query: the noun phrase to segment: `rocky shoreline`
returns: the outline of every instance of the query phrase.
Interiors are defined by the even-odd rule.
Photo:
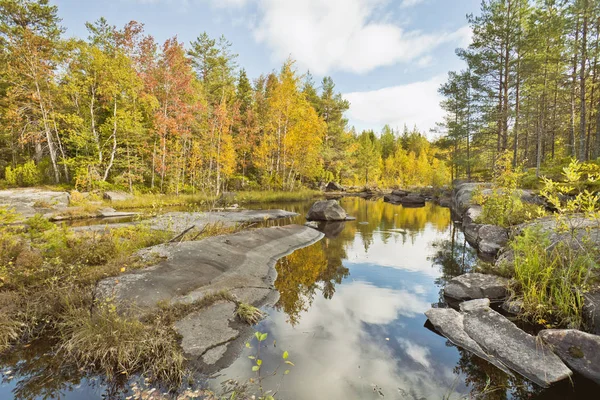
[[[585,332],[575,329],[546,329],[534,336],[522,330],[508,318],[490,307],[493,303],[505,313],[518,316],[521,310],[519,302],[509,298],[508,291],[510,280],[493,274],[468,273],[451,279],[444,288],[444,296],[450,308],[433,308],[425,313],[436,330],[455,344],[490,362],[505,371],[513,371],[544,387],[567,378],[572,374],[572,370],[600,384],[600,363],[598,359],[600,352],[600,293],[591,291],[585,294],[584,317]],[[520,234],[527,226],[553,233],[552,243],[575,241],[583,237],[600,242],[600,229],[595,222],[587,220],[582,216],[574,216],[573,232],[562,234],[557,228],[556,218],[546,217],[507,229],[502,227],[476,223],[482,211],[481,206],[473,202],[474,191],[492,191],[492,185],[488,183],[456,182],[453,190],[451,207],[457,222],[461,224],[466,239],[478,252],[481,258],[494,264],[492,271],[497,271],[510,265],[512,261],[512,251],[506,246],[510,238]],[[530,191],[522,190],[521,201],[539,205],[544,204],[542,199]]]

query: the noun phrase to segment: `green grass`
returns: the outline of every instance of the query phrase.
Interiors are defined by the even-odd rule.
[[[241,204],[250,203],[287,202],[309,200],[316,198],[323,194],[319,191],[304,189],[305,190],[291,191],[251,191],[237,192],[235,195],[235,200]]]
[[[592,249],[573,248],[569,239],[556,243],[550,243],[548,236],[539,231],[529,227],[519,236],[515,238],[511,245],[514,252],[514,278],[513,297],[523,300],[524,316],[536,323],[548,326],[558,326],[581,327],[582,321],[583,293],[596,278],[598,268]]]
[[[249,304],[245,303],[239,303],[236,310],[236,315],[241,321],[246,323],[249,325],[256,325],[261,320],[265,317],[264,313],[257,308]]]
[[[105,204],[116,209],[158,209],[166,207],[187,206],[193,206],[210,207],[218,205],[229,205],[235,203],[242,204],[299,201],[313,199],[321,195],[321,192],[310,190],[301,190],[292,192],[282,191],[248,191],[236,192],[231,196],[226,196],[222,199],[211,194],[200,193],[196,194],[167,195],[155,194],[144,194],[136,195],[132,200],[110,202]]]

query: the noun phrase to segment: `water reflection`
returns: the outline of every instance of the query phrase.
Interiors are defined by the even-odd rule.
[[[295,365],[289,375],[270,376],[263,382],[266,389],[278,390],[278,397],[290,400],[317,399],[440,399],[487,398],[491,399],[560,398],[576,398],[569,383],[544,391],[519,378],[509,377],[486,362],[454,346],[444,338],[424,328],[426,318],[423,313],[432,305],[442,301],[441,290],[448,280],[470,270],[476,261],[476,253],[469,247],[460,231],[451,222],[449,210],[429,204],[422,208],[408,209],[379,201],[345,197],[340,204],[358,221],[335,224],[322,224],[319,228],[327,235],[320,242],[295,252],[277,263],[278,278],[275,283],[281,298],[257,329],[269,333],[268,346],[260,352],[265,371],[272,371],[281,361],[281,350],[288,350]],[[5,380],[0,387],[0,398],[39,398],[92,399],[111,398],[115,393],[97,380],[86,377],[74,366],[64,365],[48,348],[32,347],[0,358],[0,370]],[[247,358],[255,349],[249,349],[213,382],[215,387],[228,378],[244,381],[255,376],[251,370],[252,361]],[[268,225],[294,223],[302,224],[311,202],[263,205],[267,208],[280,208],[297,212],[301,216],[285,221],[268,221]],[[585,393],[590,383],[577,383]],[[6,376],[16,377],[8,382]]]

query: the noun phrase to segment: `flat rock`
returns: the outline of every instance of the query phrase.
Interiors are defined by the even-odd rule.
[[[170,212],[146,221],[152,229],[180,232],[192,226],[200,230],[209,224],[222,224],[229,227],[244,223],[255,223],[298,216],[297,213],[276,209],[271,210],[250,210],[228,211],[192,212]]]
[[[450,280],[444,289],[444,295],[453,299],[461,301],[474,299],[487,298],[493,300],[499,300],[505,298],[507,294],[507,286],[509,282],[507,279],[494,275],[475,273],[466,273]]]
[[[17,188],[19,189],[0,190],[0,206],[14,209],[15,212],[26,218],[39,214],[45,214],[50,213],[58,209],[63,209],[69,206],[70,196],[67,192],[58,192],[33,188]]]
[[[583,376],[600,384],[600,336],[595,335],[571,329],[565,330],[544,330],[539,333],[539,337],[552,348],[552,349],[569,367]]]
[[[99,217],[104,218],[115,218],[132,217],[137,215],[140,213],[134,212],[121,212],[117,211],[112,208],[105,208],[98,210],[98,212],[97,213]]]
[[[103,198],[107,200],[114,201],[124,201],[133,199],[134,197],[132,194],[120,191],[107,191],[103,193]]]
[[[465,312],[463,324],[465,333],[478,344],[486,353],[495,357],[503,364],[544,388],[571,376],[572,372],[549,348],[542,346],[537,342],[535,337],[523,331],[502,315],[488,307],[477,307],[471,311]]]
[[[464,319],[463,314],[451,308],[433,308],[425,313],[429,320],[440,334],[444,336],[454,344],[471,352],[494,365],[512,377],[512,372],[495,357],[485,352],[473,339],[468,336],[463,327]]]
[[[98,283],[96,294],[99,298],[113,297],[120,310],[125,311],[130,308],[135,312],[141,313],[154,309],[159,302],[180,303],[191,303],[202,298],[207,294],[235,288],[245,288],[261,295],[259,300],[266,299],[272,290],[275,275],[274,266],[277,260],[299,248],[307,246],[321,239],[323,234],[313,229],[297,225],[289,225],[281,227],[264,228],[244,231],[234,234],[212,237],[199,241],[154,246],[141,252],[141,256],[157,254],[164,258],[156,264],[146,268],[129,272],[114,278],[107,278]]]
[[[345,211],[339,204],[336,200],[322,200],[314,203],[308,212],[306,219],[310,221],[343,221],[347,219],[347,215]]]
[[[237,338],[240,334],[239,330],[234,329],[229,326],[230,322],[234,320],[236,305],[232,302],[221,302],[196,312],[191,313],[175,324],[175,329],[182,338],[181,345],[185,355],[196,358],[206,355],[210,362],[206,364],[213,364],[219,360],[227,349],[225,344]],[[216,349],[220,347],[217,354],[207,354],[212,349]]]

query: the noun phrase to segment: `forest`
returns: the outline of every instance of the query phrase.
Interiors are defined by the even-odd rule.
[[[509,152],[514,166],[524,166],[528,173],[524,185],[534,185],[542,175],[555,176],[572,158],[582,162],[596,162],[600,156],[600,2],[592,0],[484,0],[479,15],[467,15],[473,34],[472,43],[466,48],[457,50],[457,54],[465,63],[465,70],[449,72],[447,81],[438,91],[444,96],[443,107],[447,115],[438,127],[444,134],[442,147],[451,152],[453,177],[488,178],[495,162],[504,154]]]
[[[5,186],[33,186],[43,184],[60,184],[86,191],[114,187],[132,192],[187,193],[262,189],[292,191],[303,187],[316,188],[323,183],[334,180],[346,185],[379,185],[390,186],[441,185],[449,182],[449,171],[443,160],[444,154],[416,129],[383,127],[382,132],[355,132],[343,115],[350,105],[336,90],[332,78],[326,77],[317,85],[309,72],[300,75],[292,59],[288,59],[280,68],[251,80],[237,63],[232,44],[225,37],[213,38],[202,32],[194,42],[184,45],[175,36],[161,44],[144,32],[144,25],[133,21],[118,29],[103,18],[86,25],[89,35],[86,40],[65,38],[56,7],[45,0],[1,0],[0,8],[0,178]]]

